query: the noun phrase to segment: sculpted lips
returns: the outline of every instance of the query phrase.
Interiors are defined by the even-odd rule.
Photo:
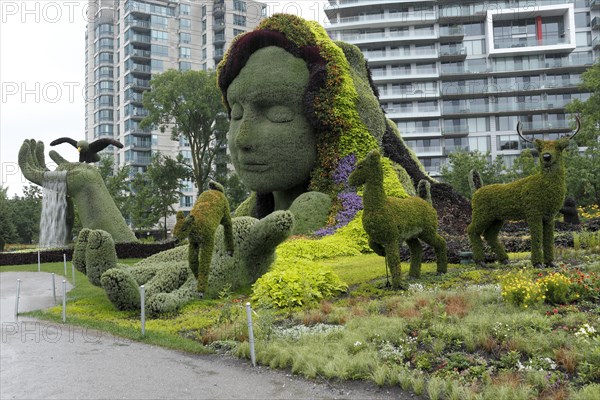
[[[255,162],[242,162],[241,165],[241,169],[245,171],[252,172],[263,172],[269,169],[270,167],[269,165],[265,163]]]

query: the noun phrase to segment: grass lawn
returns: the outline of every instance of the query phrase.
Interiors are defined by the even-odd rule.
[[[356,380],[370,380],[380,385],[398,385],[408,391],[434,399],[600,399],[600,309],[597,276],[600,272],[600,252],[570,250],[558,253],[563,273],[573,275],[575,280],[571,285],[581,293],[578,299],[571,290],[567,304],[551,304],[540,301],[517,305],[507,300],[530,287],[533,281],[554,271],[527,268],[526,254],[511,255],[511,265],[496,265],[484,268],[473,265],[450,265],[447,275],[436,275],[434,264],[423,264],[421,279],[407,281],[408,290],[393,291],[386,288],[386,275],[384,259],[373,254],[319,261],[332,268],[349,287],[348,293],[321,303],[316,308],[281,311],[258,309],[255,318],[257,362],[276,368],[288,368],[294,373],[313,378]],[[146,336],[141,337],[139,313],[115,311],[102,289],[92,286],[83,274],[76,272],[76,287],[68,294],[67,317],[69,323],[95,328],[128,338],[190,352],[226,351],[241,357],[249,357],[244,305],[249,293],[233,293],[213,301],[192,301],[177,314],[146,321]],[[526,266],[520,287],[499,286],[499,282],[507,273],[520,271]],[[38,318],[60,321],[62,309],[55,307],[48,310],[29,313]],[[37,271],[37,264],[14,267],[1,267],[1,271]],[[62,273],[63,263],[42,264],[42,271]],[[406,273],[409,265],[404,262],[401,269]],[[130,264],[137,260],[119,260]]]

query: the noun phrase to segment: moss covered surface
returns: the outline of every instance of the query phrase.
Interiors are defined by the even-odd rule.
[[[108,232],[100,230],[92,230],[87,237],[87,246],[85,252],[85,269],[87,276],[91,283],[97,286],[101,286],[100,278],[104,272],[117,266],[117,256],[115,248],[115,244],[111,236]]]

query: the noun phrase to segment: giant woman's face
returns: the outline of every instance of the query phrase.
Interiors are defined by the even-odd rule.
[[[227,90],[227,97],[231,110],[231,120],[228,135],[228,142],[233,164],[242,181],[252,190],[261,193],[290,191],[302,185],[307,185],[310,179],[310,173],[315,166],[317,157],[316,140],[313,130],[303,112],[303,95],[309,80],[309,72],[305,61],[276,46],[271,46],[256,51]]]

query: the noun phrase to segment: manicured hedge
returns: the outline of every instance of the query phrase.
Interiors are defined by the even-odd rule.
[[[157,253],[174,248],[175,246],[175,240],[163,243],[154,243],[150,244],[136,243],[115,243],[118,259],[137,258],[145,258]],[[10,253],[0,253],[0,266],[11,265],[37,264],[37,251],[30,252]],[[66,254],[68,262],[72,260],[73,247],[61,249],[41,250],[40,255],[41,263],[55,262],[59,262],[63,261],[63,254]]]

